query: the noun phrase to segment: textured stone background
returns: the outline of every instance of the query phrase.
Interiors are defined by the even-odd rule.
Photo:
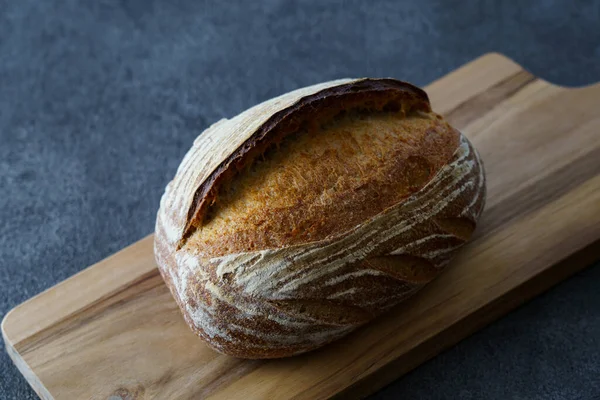
[[[260,101],[298,87],[340,77],[391,76],[423,85],[486,52],[497,51],[507,54],[539,76],[558,84],[579,85],[600,81],[600,2],[596,1],[346,1],[307,0],[303,1],[91,0],[0,0],[0,316],[10,308],[151,232],[160,195],[191,142],[206,126],[222,117],[229,117]],[[377,399],[600,399],[600,265],[595,265],[456,346],[373,396]],[[0,399],[27,399],[35,397],[3,351],[0,355]]]

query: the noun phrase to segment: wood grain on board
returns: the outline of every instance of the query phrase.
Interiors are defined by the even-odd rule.
[[[292,358],[268,361],[235,359],[213,352],[189,330],[158,273],[153,256],[151,235],[16,307],[4,319],[2,329],[7,350],[35,391],[44,399],[236,399],[317,399],[337,396],[360,397],[378,389],[503,314],[600,257],[600,85],[574,89],[555,86],[536,78],[502,55],[487,54],[426,87],[436,111],[443,114],[472,140],[485,162],[488,180],[488,202],[473,240],[441,276],[408,301],[349,336],[322,349]]]

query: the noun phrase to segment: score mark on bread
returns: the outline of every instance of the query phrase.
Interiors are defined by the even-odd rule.
[[[410,84],[390,79],[363,79],[331,82],[294,91],[258,105],[231,119],[213,125],[196,140],[163,196],[156,223],[155,252],[160,271],[192,329],[218,351],[239,357],[254,358],[283,357],[311,350],[343,336],[409,296],[436,277],[460,247],[470,238],[485,202],[485,179],[481,159],[466,138],[431,110],[426,94]]]

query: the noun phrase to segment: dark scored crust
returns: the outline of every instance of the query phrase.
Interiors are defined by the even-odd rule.
[[[414,111],[404,104],[405,111],[397,110],[366,112],[354,109],[346,110],[342,116],[328,120],[324,118],[314,119],[297,133],[289,135],[230,180],[222,183],[199,228],[186,243],[208,257],[304,244],[340,235],[394,205],[422,188],[452,156],[458,144],[459,133],[433,113]]]
[[[220,185],[230,180],[240,171],[249,165],[271,146],[281,142],[288,135],[299,130],[306,121],[327,120],[333,118],[342,111],[357,108],[367,111],[377,111],[387,109],[398,109],[405,112],[409,109],[415,111],[431,112],[428,96],[422,89],[408,83],[392,79],[365,79],[323,90],[313,95],[304,97],[292,106],[276,113],[271,117],[241,146],[221,163],[197,189],[188,214],[188,222],[179,247],[183,246],[187,240],[202,223],[207,210],[216,198]]]

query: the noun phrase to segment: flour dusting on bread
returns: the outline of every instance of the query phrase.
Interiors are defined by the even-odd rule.
[[[485,176],[480,156],[467,139],[431,110],[426,94],[412,85],[390,79],[363,79],[331,82],[294,91],[251,108],[231,120],[222,120],[207,129],[194,143],[162,197],[156,225],[155,252],[160,271],[191,328],[217,351],[244,358],[271,358],[303,353],[338,339],[415,293],[439,274],[471,236],[485,203]]]

